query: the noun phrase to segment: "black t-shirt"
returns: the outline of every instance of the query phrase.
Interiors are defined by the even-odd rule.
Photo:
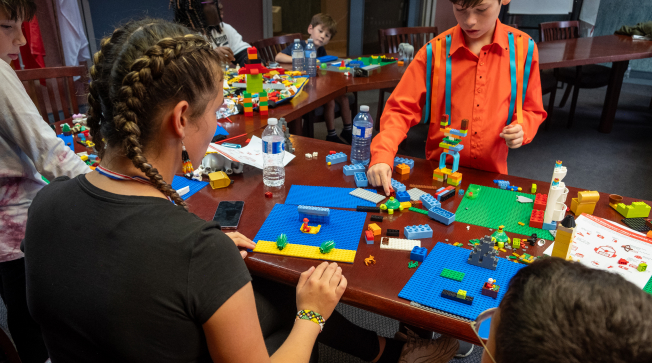
[[[324,47],[322,46],[321,46],[316,49],[316,57],[319,58],[327,55],[327,53]],[[289,45],[289,46],[282,50],[282,53],[287,55],[292,56],[292,50],[294,46],[294,43],[293,43]],[[301,40],[300,42],[305,52],[305,50],[307,44],[305,41]]]
[[[118,195],[104,191],[92,185],[82,175],[71,180],[66,177],[57,178],[37,194],[29,210],[24,247],[26,263],[28,306],[33,317],[40,325],[52,362],[211,362],[202,326],[226,300],[252,279],[234,243],[219,228],[215,222],[207,222],[162,198]]]

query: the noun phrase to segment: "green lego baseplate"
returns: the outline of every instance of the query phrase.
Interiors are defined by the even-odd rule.
[[[529,226],[530,217],[533,209],[533,203],[521,203],[516,200],[518,195],[534,200],[535,196],[530,194],[499,189],[490,187],[472,184],[467,188],[467,192],[479,187],[480,191],[475,199],[471,199],[464,196],[455,214],[455,222],[464,223],[495,229],[502,225],[505,226],[504,231],[530,236],[535,232],[539,238],[543,238],[547,240],[555,240],[550,232],[544,229],[534,228]],[[524,222],[524,226],[519,225],[518,222]]]
[[[648,281],[643,289],[643,291],[647,293],[652,295],[652,276]]]
[[[444,268],[441,273],[440,276],[446,278],[461,282],[463,279],[465,275],[465,273],[460,272]]]

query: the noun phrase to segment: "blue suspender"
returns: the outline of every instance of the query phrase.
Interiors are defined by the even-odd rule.
[[[452,70],[451,62],[452,60],[450,52],[451,44],[451,36],[450,34],[446,36],[446,83],[445,88],[446,86],[445,95],[445,114],[449,116],[449,121],[451,116],[452,118],[451,111],[451,82],[452,84],[451,77],[451,68]]]
[[[427,43],[427,58],[426,91],[426,101],[425,106],[422,117],[423,123],[428,123],[431,110],[430,101],[431,103],[431,97],[432,89],[431,91],[432,67],[432,47],[431,43]]]
[[[532,38],[530,38],[528,44],[528,51],[525,65],[524,69],[523,84],[523,92],[522,97],[523,103],[525,102],[525,98],[531,70],[531,66],[534,46],[534,42]]]
[[[516,66],[516,53],[513,33],[509,31],[508,35],[510,58],[510,71],[511,87],[510,104],[508,114],[508,118],[506,124],[509,125],[512,121],[517,95],[517,89]]]

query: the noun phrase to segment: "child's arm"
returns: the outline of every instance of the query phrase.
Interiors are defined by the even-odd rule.
[[[60,139],[56,137],[55,133],[44,121],[13,70],[5,62],[0,62],[0,79],[4,85],[0,89],[0,136],[18,146],[33,162],[38,172],[50,180],[60,176],[67,176],[72,177],[89,172],[90,168]]]
[[[292,57],[289,55],[282,53],[278,53],[275,58],[276,62],[281,63],[292,63]]]
[[[523,145],[530,143],[533,139],[540,125],[546,118],[547,114],[543,106],[539,65],[538,49],[535,43],[533,53],[531,71],[522,111],[523,115],[523,119],[520,124],[516,122],[517,115],[515,110],[512,123],[504,128],[500,135],[500,137],[505,139],[507,146],[511,148],[518,148]]]

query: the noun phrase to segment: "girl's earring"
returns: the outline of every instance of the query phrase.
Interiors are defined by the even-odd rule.
[[[191,173],[194,171],[190,158],[185,146],[182,140],[182,154],[183,168],[183,172],[184,174]]]

